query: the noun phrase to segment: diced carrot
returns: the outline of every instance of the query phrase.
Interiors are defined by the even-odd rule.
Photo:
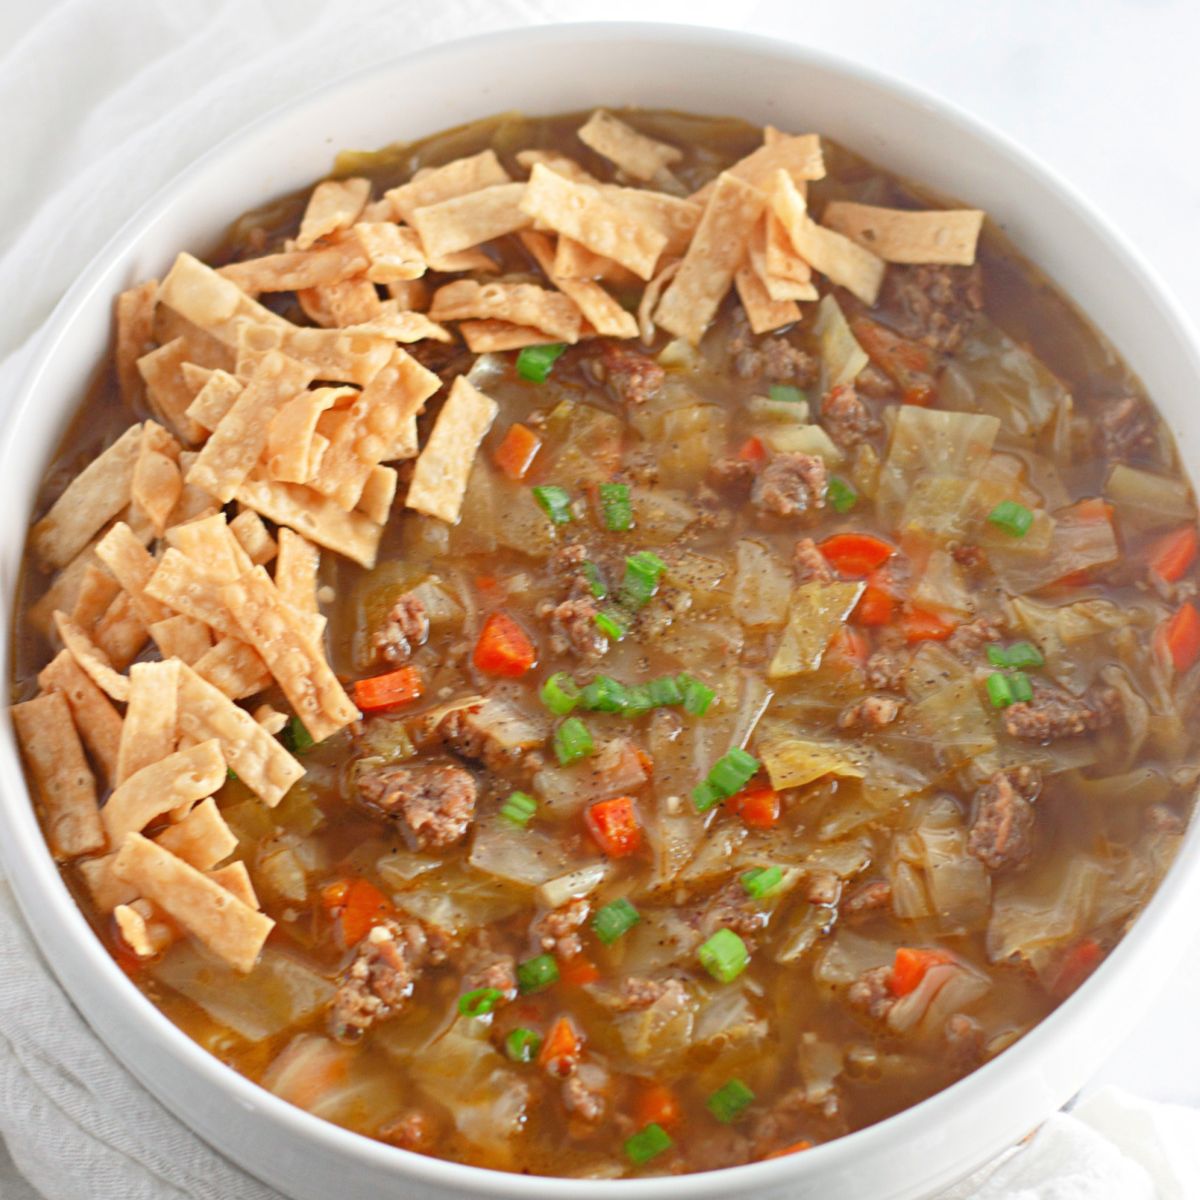
[[[495,576],[489,575],[479,575],[475,577],[475,586],[477,590],[484,591],[490,591],[495,589],[498,585],[498,581]]]
[[[784,1157],[796,1153],[811,1149],[812,1143],[806,1140],[802,1140],[795,1143],[771,1152],[764,1156],[763,1161]]]
[[[1169,658],[1178,674],[1185,673],[1200,657],[1200,613],[1190,601],[1182,604],[1178,610],[1160,626],[1156,636],[1156,642],[1162,654]]]
[[[1056,999],[1064,999],[1078,989],[1099,965],[1104,956],[1103,949],[1095,939],[1086,938],[1078,942],[1067,951],[1057,971],[1049,983],[1049,991]]]
[[[745,441],[737,452],[737,456],[739,460],[757,463],[764,461],[766,457],[765,447],[761,439],[756,436],[752,436]]]
[[[1093,522],[1111,522],[1113,518],[1114,508],[1112,504],[1098,497],[1090,497],[1079,501],[1060,514],[1060,519],[1074,517],[1076,521]]]
[[[357,681],[353,685],[354,700],[357,707],[365,713],[411,703],[423,694],[423,681],[420,673],[414,666],[403,666],[391,672]]]
[[[579,1060],[582,1049],[582,1040],[569,1018],[564,1016],[556,1019],[541,1048],[538,1058],[538,1065],[553,1075],[563,1077],[569,1075]]]
[[[883,564],[894,552],[894,547],[887,542],[867,534],[845,533],[834,535],[824,540],[819,547],[823,555],[835,569],[844,575],[861,578]]]
[[[867,635],[849,625],[842,625],[834,634],[829,643],[824,658],[825,662],[836,666],[841,665],[847,667],[864,666],[870,654],[870,643]]]
[[[955,625],[946,621],[935,613],[922,609],[906,607],[901,614],[901,625],[908,643],[913,644],[927,640],[946,640],[954,630]]]
[[[634,746],[634,752],[643,770],[647,777],[652,777],[654,772],[654,760],[651,754],[645,748]]]
[[[502,472],[512,480],[524,479],[542,445],[541,438],[526,426],[520,423],[514,423],[509,428],[493,455],[493,460]]]
[[[910,385],[903,390],[901,399],[903,404],[924,407],[931,407],[936,399],[936,390],[931,383],[919,383]]]
[[[627,795],[591,804],[585,812],[585,822],[589,831],[605,853],[611,858],[624,857],[635,853],[642,844],[642,832],[632,798]]]
[[[638,1127],[642,1128],[650,1124],[657,1124],[665,1128],[677,1127],[682,1119],[682,1108],[678,1097],[670,1087],[661,1083],[646,1083],[641,1087],[636,1096],[634,1106],[635,1120]]]
[[[582,987],[595,982],[599,980],[601,974],[598,968],[584,954],[577,954],[570,959],[558,959],[559,969],[559,981],[567,986],[576,987]]]
[[[342,943],[347,949],[359,943],[372,927],[395,912],[391,901],[369,881],[359,878],[349,878],[326,886],[320,893],[323,906],[337,921]]]
[[[475,666],[484,673],[511,678],[517,678],[525,674],[536,664],[537,656],[532,642],[521,626],[505,613],[496,612],[490,615],[485,622],[474,650],[473,659]]]
[[[768,786],[760,784],[753,784],[727,800],[727,807],[748,826],[762,829],[774,827],[778,822],[780,814],[780,800],[778,794]]]
[[[900,336],[884,326],[866,317],[858,317],[851,321],[851,328],[856,339],[875,365],[900,387],[902,403],[928,407],[936,398],[936,390],[933,377],[936,370],[936,361],[931,351],[921,344]]]
[[[1200,549],[1200,537],[1195,526],[1189,525],[1171,532],[1158,539],[1151,549],[1149,557],[1149,568],[1152,574],[1156,575],[1165,582],[1178,582],[1193,564]]]
[[[1057,592],[1087,586],[1092,580],[1091,570],[1087,568],[1082,568],[1062,576],[1049,587],[1040,590],[1044,592]]]
[[[943,952],[935,950],[902,948],[896,950],[892,971],[888,979],[888,985],[893,994],[899,997],[911,993],[920,984],[928,970],[933,966],[951,961],[950,957]]]
[[[890,592],[879,586],[867,584],[850,618],[858,625],[874,627],[888,625],[894,616],[895,601]]]

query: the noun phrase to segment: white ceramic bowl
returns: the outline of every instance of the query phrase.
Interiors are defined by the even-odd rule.
[[[679,26],[601,24],[523,29],[451,44],[369,71],[268,116],[206,157],[149,203],[85,270],[54,314],[36,362],[8,409],[0,452],[0,510],[8,514],[0,544],[0,597],[7,627],[31,504],[42,472],[109,340],[112,296],[136,280],[161,275],[179,249],[204,250],[241,210],[321,176],[337,147],[375,148],[509,108],[540,114],[605,105],[638,104],[741,117],[798,131],[820,130],[894,171],[986,209],[1024,251],[1079,303],[1139,374],[1170,424],[1193,476],[1200,457],[1200,410],[1192,403],[1200,373],[1196,345],[1179,311],[1128,245],[1062,182],[1008,141],[943,102],[858,67],[781,41]],[[378,1195],[687,1200],[738,1195],[911,1200],[950,1183],[1012,1144],[1068,1099],[1132,1025],[1173,967],[1200,900],[1200,837],[1194,825],[1178,861],[1133,930],[1081,990],[1018,1044],[952,1088],[878,1125],[796,1157],[702,1175],[641,1181],[583,1182],[505,1175],[417,1156],[348,1133],[281,1102],[220,1064],[169,1023],[116,968],[61,883],[33,816],[8,721],[0,723],[0,852],[30,927],[65,988],[105,1042],[145,1085],[199,1134],[257,1176],[298,1200],[361,1200]],[[9,677],[8,638],[3,639],[0,676]]]

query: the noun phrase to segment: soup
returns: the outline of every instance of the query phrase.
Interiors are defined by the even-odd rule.
[[[204,263],[190,255],[118,300],[115,345],[48,475],[22,586],[13,714],[48,839],[83,910],[134,983],[199,1044],[280,1097],[358,1132],[422,1153],[512,1171],[600,1178],[707,1170],[801,1151],[910,1107],[1003,1051],[1085,981],[1136,917],[1175,853],[1196,781],[1196,511],[1167,429],[1109,345],[975,210],[953,208],[824,139],[669,112],[504,117],[377,153],[343,155],[331,180],[242,217]]]

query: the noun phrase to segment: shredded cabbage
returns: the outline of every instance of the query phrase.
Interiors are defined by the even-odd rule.
[[[829,467],[836,467],[843,462],[844,456],[840,448],[836,445],[822,426],[814,424],[789,426],[778,426],[761,432],[760,436],[770,449],[778,453],[802,453],[822,458]]]
[[[769,678],[781,678],[815,670],[820,664],[829,641],[857,603],[864,585],[850,582],[827,582],[814,580],[800,585],[793,590],[788,622],[768,670]]]
[[[759,756],[767,770],[773,788],[777,790],[801,787],[827,775],[861,779],[865,773],[845,752],[840,744],[827,744],[791,737],[760,747]]]
[[[857,341],[840,307],[832,294],[827,294],[818,305],[813,330],[817,338],[822,362],[822,391],[826,392],[839,385],[852,382],[869,362],[869,357]]]
[[[495,816],[475,822],[473,839],[468,863],[476,869],[500,879],[527,886],[537,886],[565,873],[575,865],[561,838],[532,829],[519,828],[504,818]]]
[[[1165,477],[1119,463],[1112,468],[1105,485],[1105,495],[1115,505],[1123,528],[1128,528],[1132,531],[1144,531],[1174,524],[1191,523],[1195,518],[1195,507],[1190,488],[1183,479]]]
[[[775,553],[761,543],[744,538],[736,544],[737,574],[733,598],[734,610],[745,625],[770,627],[783,625],[786,619],[792,584],[791,571]]]

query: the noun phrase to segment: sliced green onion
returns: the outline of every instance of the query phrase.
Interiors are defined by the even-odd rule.
[[[611,677],[599,675],[583,688],[580,698],[581,707],[589,711],[597,711],[613,713],[623,712],[627,706],[628,692],[624,685]]]
[[[858,494],[854,488],[840,478],[834,477],[829,482],[827,486],[826,497],[831,507],[841,515],[852,510],[858,501]]]
[[[580,689],[571,677],[564,672],[556,672],[547,678],[540,689],[540,699],[547,709],[556,715],[564,716],[570,713],[580,701]]]
[[[590,560],[584,562],[581,567],[581,572],[587,581],[592,595],[598,599],[605,599],[608,594],[608,588],[597,565]]]
[[[537,801],[527,793],[518,790],[511,793],[499,810],[501,816],[516,825],[524,827],[535,814],[537,810]]]
[[[1027,675],[1020,671],[1015,671],[1009,678],[1010,689],[1014,702],[1030,702],[1033,698],[1033,692],[1031,683]]]
[[[637,1165],[644,1164],[672,1147],[673,1141],[668,1133],[657,1123],[651,1123],[625,1141],[625,1152],[630,1161]]]
[[[987,520],[1014,537],[1023,537],[1032,525],[1034,514],[1030,509],[1015,501],[1007,500],[997,505],[988,515]]]
[[[702,716],[706,714],[715,696],[715,692],[706,685],[687,674],[680,674],[677,678],[677,682],[682,691],[682,701],[684,709],[689,715]]]
[[[759,761],[739,747],[733,747],[714,764],[707,777],[726,797],[732,796],[742,789],[760,768]]]
[[[568,765],[593,753],[595,748],[593,739],[586,725],[578,717],[568,717],[555,730],[553,738],[553,747],[560,765]]]
[[[739,1079],[733,1078],[707,1098],[706,1106],[716,1119],[727,1124],[736,1120],[755,1099],[753,1091]]]
[[[565,489],[555,486],[535,486],[532,490],[534,498],[553,524],[558,525],[569,523],[572,519],[569,494]]]
[[[605,905],[597,911],[592,920],[592,928],[598,938],[606,945],[611,945],[639,922],[640,916],[637,909],[628,899],[620,898]]]
[[[524,994],[538,992],[554,984],[559,979],[559,970],[554,955],[544,954],[517,965],[517,980],[520,991]]]
[[[610,609],[596,613],[594,622],[598,630],[606,637],[614,641],[619,641],[623,639],[628,631],[628,627],[617,610]]]
[[[742,938],[730,928],[720,928],[700,946],[697,953],[700,962],[713,978],[723,983],[730,983],[741,974],[749,963],[749,952]]]
[[[1002,708],[1006,707],[1014,702],[1014,697],[1009,677],[1004,674],[997,672],[988,676],[986,683],[986,688],[992,705],[997,708]]]
[[[239,781],[239,777],[232,768],[227,768],[226,782],[235,782]]]
[[[684,699],[684,691],[676,677],[670,676],[665,676],[649,681],[646,686],[651,699],[656,707],[676,706],[682,703]]]
[[[541,1046],[542,1040],[541,1036],[533,1030],[523,1027],[518,1027],[510,1032],[505,1039],[504,1043],[506,1053],[509,1059],[515,1062],[526,1063],[534,1061]]]
[[[788,403],[806,403],[808,398],[804,391],[794,386],[774,384],[770,386],[768,390],[769,397],[772,401]]]
[[[633,517],[629,485],[619,483],[599,484],[599,496],[604,524],[606,529],[617,532],[627,531],[633,527]]]
[[[477,1018],[490,1013],[504,998],[504,992],[498,989],[490,987],[476,989],[466,993],[459,997],[458,1004],[458,1011],[461,1015],[473,1018]]]
[[[757,867],[746,871],[739,877],[746,893],[752,898],[760,899],[768,895],[782,882],[783,872],[781,868],[775,865],[764,867]]]
[[[1010,664],[1007,650],[993,643],[986,646],[986,656],[991,664],[998,667],[1008,667]]]
[[[1041,667],[1045,665],[1045,659],[1041,652],[1032,642],[1023,641],[1012,644],[1006,651],[1007,665],[1011,667],[1021,669]]]
[[[517,373],[523,379],[537,383],[544,383],[557,359],[564,353],[567,347],[564,343],[524,347],[519,353],[516,362]]]
[[[694,788],[692,794],[695,810],[700,813],[704,813],[722,801],[726,797],[712,784],[706,780]]]
[[[625,572],[618,598],[621,603],[631,609],[637,609],[645,606],[657,591],[661,577],[666,570],[666,564],[656,555],[649,551],[643,551],[625,558]]]
[[[626,716],[633,717],[641,716],[655,707],[648,685],[635,685],[627,689],[625,707],[623,711]]]
[[[282,740],[286,748],[296,754],[303,753],[317,744],[299,718],[293,715],[289,720],[283,732]]]

